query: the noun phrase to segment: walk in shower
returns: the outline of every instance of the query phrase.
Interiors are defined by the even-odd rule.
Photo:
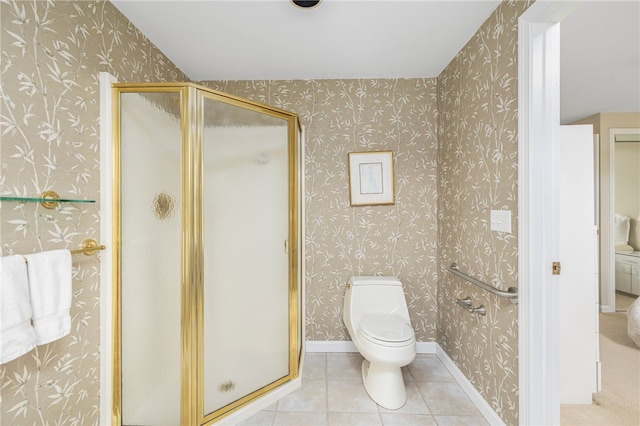
[[[302,347],[300,253],[300,125],[296,114],[192,84],[113,84],[114,150],[113,214],[114,286],[113,423],[137,425],[180,424],[199,425],[212,423],[297,377]]]

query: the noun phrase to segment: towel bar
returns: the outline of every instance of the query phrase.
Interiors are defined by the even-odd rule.
[[[516,287],[509,287],[508,291],[503,291],[483,282],[476,279],[460,271],[459,267],[456,263],[452,263],[448,268],[448,271],[464,279],[469,282],[486,290],[500,297],[507,298],[511,303],[516,304],[518,303],[518,291]]]
[[[98,250],[103,250],[107,247],[104,245],[99,245],[97,241],[92,238],[88,238],[83,241],[80,249],[72,250],[71,251],[72,254],[78,254],[82,253],[88,256],[95,254]]]
[[[96,240],[92,238],[89,238],[84,240],[80,249],[71,250],[70,253],[73,254],[83,254],[89,256],[94,254],[98,251],[107,249],[105,245],[99,245]],[[25,257],[25,264],[27,261]]]

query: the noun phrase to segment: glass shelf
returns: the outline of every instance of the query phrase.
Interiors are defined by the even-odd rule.
[[[52,191],[46,191],[39,197],[22,197],[4,196],[0,196],[0,201],[28,202],[37,202],[41,203],[44,208],[52,209],[56,207],[58,203],[64,202],[73,203],[95,203],[95,200],[85,199],[76,199],[60,198],[56,192]]]
[[[82,203],[95,203],[95,200],[81,199],[68,199],[60,198],[62,199],[46,198],[32,198],[18,197],[0,196],[0,201],[5,201],[28,202],[59,202]]]

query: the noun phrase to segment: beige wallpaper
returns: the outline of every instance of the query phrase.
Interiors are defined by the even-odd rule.
[[[344,283],[351,274],[391,274],[403,280],[418,341],[438,341],[506,422],[517,424],[517,308],[451,276],[444,269],[452,261],[479,278],[505,288],[517,282],[517,18],[530,2],[508,1],[499,8],[438,79],[341,80],[210,82],[208,86],[299,113],[307,132],[306,192],[307,340],[347,340],[341,319]],[[121,81],[186,81],[185,77],[108,3],[100,1],[65,2],[19,1],[0,2],[2,35],[1,41],[0,194],[32,197],[51,187],[66,196],[98,199],[98,71],[109,71]],[[87,258],[74,262],[73,332],[69,336],[0,367],[2,424],[98,424],[99,406],[99,313],[98,258]],[[79,245],[86,236],[99,238],[99,205],[67,204],[55,211],[46,211],[38,204],[1,203],[1,256]],[[396,204],[391,206],[349,207],[347,155],[348,151],[393,150],[395,157]],[[487,231],[490,209],[511,209],[514,234],[504,235]],[[455,298],[468,295],[489,309],[486,318],[473,317],[454,304]]]
[[[305,196],[307,229],[306,250],[306,339],[314,341],[337,340],[350,340],[342,321],[344,285],[350,275],[395,275],[403,281],[413,324],[419,341],[436,341],[437,244],[437,87],[435,79],[386,79],[379,80],[234,81],[202,83],[217,90],[280,107],[299,114],[306,131],[306,191]],[[348,151],[393,150],[394,156],[396,203],[390,206],[349,207]]]
[[[531,2],[510,1],[503,3],[459,53],[439,77],[439,259],[440,283],[438,295],[438,311],[439,317],[438,342],[507,424],[518,424],[518,340],[517,307],[505,299],[499,298],[448,273],[445,269],[455,261],[465,273],[505,290],[517,284],[517,20]],[[511,210],[512,234],[489,231],[490,210]],[[455,304],[455,299],[472,297],[473,306],[483,305],[488,309],[485,317],[470,314]]]
[[[0,193],[4,196],[34,197],[49,188],[65,197],[99,199],[99,71],[109,71],[121,81],[183,81],[186,77],[109,3],[101,1],[4,1],[0,3],[1,26],[0,125]],[[35,424],[93,425],[99,424],[100,296],[98,275],[99,259],[75,255],[73,267],[72,332],[60,340],[38,347],[24,356],[0,366],[1,404],[0,424],[12,425]],[[87,236],[99,239],[99,204],[64,204],[56,210],[47,210],[36,203],[2,202],[0,210],[0,252],[2,256],[62,248],[76,249]]]

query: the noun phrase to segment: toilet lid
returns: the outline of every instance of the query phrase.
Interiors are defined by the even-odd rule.
[[[363,335],[376,340],[395,343],[406,342],[414,338],[414,330],[405,320],[398,316],[394,315],[367,315],[360,322],[360,329]]]

